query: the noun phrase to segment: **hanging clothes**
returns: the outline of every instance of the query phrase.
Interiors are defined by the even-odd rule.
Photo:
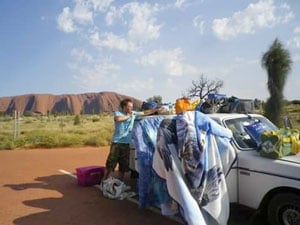
[[[167,119],[161,122],[158,132],[156,150],[153,157],[153,167],[157,174],[166,181],[168,194],[178,203],[182,216],[188,225],[216,224],[223,225],[227,224],[229,213],[229,200],[225,178],[236,158],[236,153],[230,143],[232,136],[231,131],[223,127],[212,120],[208,116],[197,111],[190,111],[179,115],[173,119]]]

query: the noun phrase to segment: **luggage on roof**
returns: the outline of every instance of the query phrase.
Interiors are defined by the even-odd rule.
[[[255,107],[254,100],[248,99],[240,99],[236,97],[232,96],[232,97],[227,98],[225,102],[223,103],[218,112],[223,113],[254,113],[255,111]]]
[[[197,108],[200,111],[207,114],[208,113],[246,113],[246,114],[255,112],[255,107],[254,100],[248,99],[240,99],[236,97],[232,96],[233,97],[227,97],[226,95],[222,94],[218,94],[214,93],[216,94],[209,94],[206,100],[200,104]]]

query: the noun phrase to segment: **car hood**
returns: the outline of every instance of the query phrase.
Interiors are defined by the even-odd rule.
[[[300,179],[299,168],[300,170],[300,153],[296,155],[291,156],[287,156],[276,160],[267,158],[260,156],[258,152],[256,151],[249,151],[245,152],[240,152],[238,156],[239,157],[238,162],[239,169],[240,168],[257,172],[276,175],[280,176],[289,177],[295,179]]]
[[[295,163],[298,164],[300,164],[300,151],[297,155],[287,156],[284,157],[279,160]]]

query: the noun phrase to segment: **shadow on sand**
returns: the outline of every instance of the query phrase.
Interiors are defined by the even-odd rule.
[[[101,224],[110,225],[120,225],[124,224],[137,225],[175,225],[179,223],[147,210],[138,209],[138,205],[126,200],[121,201],[117,200],[111,200],[103,197],[99,189],[94,187],[83,187],[78,185],[76,180],[67,175],[51,175],[53,176],[40,177],[36,178],[34,183],[9,184],[3,185],[16,191],[20,191],[35,190],[38,196],[45,195],[44,198],[37,199],[31,194],[28,200],[23,201],[24,205],[40,209],[44,209],[45,211],[16,218],[13,222],[17,225],[31,225],[35,224],[50,225],[97,225]],[[231,213],[228,225],[263,225],[262,221],[253,221],[253,211],[233,205],[231,207]]]
[[[142,210],[135,204],[126,200],[121,201],[117,200],[111,200],[103,197],[99,189],[94,187],[82,187],[77,184],[76,180],[66,175],[51,175],[53,176],[39,177],[34,180],[37,182],[9,185],[11,184],[4,185],[16,191],[36,190],[39,197],[43,192],[47,197],[39,199],[35,198],[23,201],[23,205],[46,210],[45,211],[16,218],[13,222],[18,225],[31,225],[35,224],[52,225],[96,225],[103,224],[110,225],[114,224],[117,225],[121,224],[140,225],[162,224],[169,225],[177,223],[152,212],[148,210]],[[53,195],[56,197],[48,197]]]

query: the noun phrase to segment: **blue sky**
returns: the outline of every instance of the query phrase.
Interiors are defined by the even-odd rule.
[[[273,41],[277,38],[289,52],[293,61],[292,70],[288,77],[284,92],[285,97],[290,100],[300,99],[300,0],[179,0],[141,1],[105,0],[0,0],[0,77],[0,97],[20,95],[32,93],[73,94],[91,92],[112,91],[131,96],[144,100],[155,95],[161,95],[164,102],[173,102],[182,95],[201,74],[211,80],[219,79],[224,81],[224,87],[219,92],[243,98],[256,98],[264,100],[269,96],[267,89],[267,73],[261,66],[261,57],[269,48]]]

